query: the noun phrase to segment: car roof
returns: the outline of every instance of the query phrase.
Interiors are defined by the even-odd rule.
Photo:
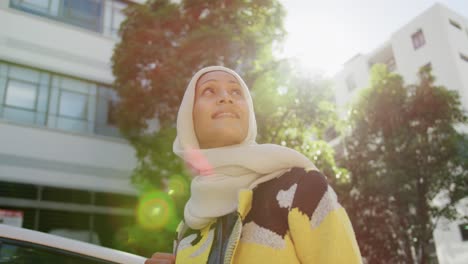
[[[66,238],[27,229],[0,224],[0,238],[6,238],[18,241],[22,241],[36,244],[48,247],[55,248],[83,255],[118,263],[138,264],[142,264],[145,262],[146,258],[125,252],[112,249],[88,243]]]

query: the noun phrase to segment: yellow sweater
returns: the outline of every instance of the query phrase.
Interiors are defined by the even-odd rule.
[[[242,190],[239,195],[239,204],[237,212],[237,217],[233,226],[223,256],[223,263],[345,263],[349,264],[362,263],[360,253],[350,221],[344,209],[340,205],[333,190],[328,184],[324,176],[316,171],[308,171],[298,168],[294,168],[280,177],[261,184],[252,190]],[[202,263],[213,262],[211,255],[216,229],[216,220],[201,230],[190,230],[189,234],[178,240],[176,263]],[[186,229],[185,225],[181,223],[179,230]]]

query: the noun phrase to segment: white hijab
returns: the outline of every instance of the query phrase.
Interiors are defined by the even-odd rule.
[[[193,76],[185,92],[177,117],[177,136],[173,145],[173,151],[198,173],[193,179],[191,185],[191,196],[185,207],[184,218],[187,225],[193,229],[201,229],[210,223],[213,219],[230,213],[236,210],[238,205],[238,192],[242,189],[251,189],[261,183],[280,176],[293,167],[299,167],[317,170],[314,164],[308,159],[297,151],[274,144],[256,144],[257,129],[252,99],[245,83],[237,73],[230,69],[220,66],[212,66],[201,69]],[[194,129],[193,119],[192,115],[195,97],[195,89],[198,79],[204,74],[212,71],[223,71],[230,74],[236,78],[242,89],[249,108],[249,127],[247,136],[241,144],[209,149],[200,149]]]

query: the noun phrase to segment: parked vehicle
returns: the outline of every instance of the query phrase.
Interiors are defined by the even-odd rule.
[[[43,264],[53,264],[57,263],[74,264],[106,264],[110,263],[143,264],[146,259],[140,256],[116,250],[79,241],[53,235],[31,230],[0,224],[0,263]]]

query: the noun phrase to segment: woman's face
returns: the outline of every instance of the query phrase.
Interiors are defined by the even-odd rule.
[[[235,77],[223,71],[213,71],[205,74],[199,79],[196,85],[194,106],[193,111],[193,119],[195,132],[201,149],[214,148],[238,144],[244,141],[248,133],[249,115],[248,105],[240,85]]]

